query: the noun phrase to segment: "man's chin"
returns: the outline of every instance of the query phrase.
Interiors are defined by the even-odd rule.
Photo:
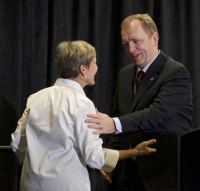
[[[145,66],[145,64],[140,62],[134,62],[137,67],[143,69]]]

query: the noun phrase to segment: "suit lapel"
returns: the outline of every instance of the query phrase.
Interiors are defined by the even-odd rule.
[[[124,93],[125,93],[127,103],[131,108],[133,97],[133,80],[134,74],[136,70],[136,67],[134,63],[133,67],[130,68],[126,75],[124,80],[124,84],[126,84],[125,87],[126,88]]]
[[[150,85],[155,81],[159,74],[161,70],[162,65],[166,58],[166,56],[161,50],[160,53],[157,58],[156,58],[148,69],[144,76],[142,80],[139,88],[135,95],[131,108],[131,110],[130,112],[134,110],[138,102],[142,96],[147,90]]]

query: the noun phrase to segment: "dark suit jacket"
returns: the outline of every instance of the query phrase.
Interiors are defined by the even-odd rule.
[[[130,143],[127,137],[131,135],[131,143],[132,147],[141,142],[153,138],[157,139],[157,143],[153,146],[157,149],[156,153],[147,156],[137,157],[137,162],[139,167],[140,173],[147,191],[169,191],[178,190],[178,159],[177,161],[178,154],[177,150],[178,142],[178,135],[193,129],[192,118],[193,105],[192,104],[192,93],[190,75],[186,68],[181,64],[168,57],[161,51],[160,53],[148,69],[144,76],[139,88],[134,98],[133,95],[133,84],[135,80],[136,66],[132,64],[120,70],[118,77],[116,93],[114,103],[114,107],[113,112],[114,116],[118,116],[121,123],[123,133],[119,135],[112,135],[108,137],[107,146],[114,149],[128,149]]]

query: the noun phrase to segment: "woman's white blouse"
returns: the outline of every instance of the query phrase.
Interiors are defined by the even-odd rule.
[[[30,96],[27,102],[27,106],[18,124],[16,131],[12,135],[12,141],[11,146],[18,157],[19,161],[23,163],[23,167],[20,186],[21,191],[90,191],[90,182],[86,164],[93,168],[101,169],[108,172],[113,170],[118,160],[119,152],[112,150],[102,148],[102,141],[99,136],[92,133],[95,129],[89,129],[84,121],[89,113],[95,113],[95,108],[93,103],[86,96],[81,86],[75,81],[59,78],[53,86],[42,90]]]

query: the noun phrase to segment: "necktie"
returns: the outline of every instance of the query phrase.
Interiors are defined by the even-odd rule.
[[[138,89],[140,84],[145,73],[141,70],[140,70],[137,75],[137,79],[136,92]]]

